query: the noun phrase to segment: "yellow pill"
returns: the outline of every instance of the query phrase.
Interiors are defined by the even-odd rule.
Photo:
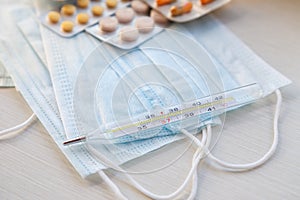
[[[87,8],[90,2],[90,0],[77,0],[77,6],[80,8]]]
[[[93,6],[92,8],[92,12],[94,16],[101,16],[103,14],[104,8],[101,6]]]
[[[48,18],[49,22],[54,23],[52,24],[56,24],[60,19],[60,14],[59,13],[55,11],[52,11],[48,13]]]
[[[63,31],[68,33],[73,31],[74,24],[72,23],[74,22],[69,21],[65,21],[61,23],[61,27],[62,31]]]
[[[70,4],[68,4],[64,5],[61,9],[61,13],[65,15],[69,15],[69,16],[74,14],[76,11],[76,7],[74,5]]]
[[[80,24],[84,24],[88,23],[89,19],[89,18],[88,14],[84,13],[79,13],[77,16],[77,22]]]
[[[117,0],[106,0],[106,4],[108,8],[115,8],[117,4]]]

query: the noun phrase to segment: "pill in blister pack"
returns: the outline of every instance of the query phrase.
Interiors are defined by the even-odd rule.
[[[87,27],[97,23],[100,19],[111,15],[121,8],[128,6],[130,2],[126,0],[100,0],[102,1],[96,0],[92,1],[88,0],[78,0],[74,2],[76,3],[65,4],[54,10],[44,13],[40,16],[40,20],[44,25],[58,34],[64,37],[71,37],[86,29]]]
[[[114,16],[103,18],[99,21],[99,24],[90,27],[86,29],[88,33],[101,40],[123,49],[130,49],[135,47],[152,37],[163,30],[161,26],[165,26],[168,24],[168,20],[164,16],[154,11],[153,13],[151,10],[151,17],[147,16],[149,12],[150,8],[144,2],[138,1],[132,1],[132,7],[128,7],[120,9],[116,12]],[[161,24],[159,26],[156,24]]]
[[[224,5],[229,2],[231,1],[229,0],[142,0],[145,2],[153,8],[157,10],[170,20],[176,22],[181,23],[190,21],[200,17]]]

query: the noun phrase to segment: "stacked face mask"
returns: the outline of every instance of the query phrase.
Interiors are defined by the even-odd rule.
[[[60,119],[61,119],[57,108],[52,86],[47,67],[42,64],[46,63],[43,59],[43,53],[40,52],[41,48],[38,38],[41,36],[37,33],[38,25],[35,20],[21,21],[21,19],[34,17],[31,6],[21,6],[8,11],[10,15],[5,17],[8,19],[12,19],[13,21],[9,21],[7,26],[12,25],[11,29],[17,33],[13,41],[14,41],[19,45],[17,46],[7,40],[2,40],[1,43],[5,48],[1,52],[1,57],[6,60],[5,65],[17,78],[17,82],[22,94],[33,110],[49,132],[58,145],[76,168],[84,176],[91,174],[104,167],[92,158],[87,151],[82,153],[70,148],[64,148],[62,144],[67,138],[64,133]],[[156,149],[173,140],[168,139],[168,137],[162,137],[160,138],[154,138],[151,143],[147,142],[149,146],[145,150],[141,151],[142,155],[154,149]],[[133,149],[136,145],[145,146],[144,142],[138,142],[135,144],[130,144]],[[31,69],[20,67],[25,65],[33,67]],[[26,54],[23,58],[22,51],[25,50]],[[18,28],[23,33],[16,32]],[[16,15],[16,13],[22,13],[22,15]],[[18,16],[15,20],[12,16]],[[126,158],[125,161],[129,159],[130,158]]]
[[[79,35],[71,40],[66,40],[62,38],[58,37],[47,29],[42,30],[43,37],[48,39],[44,41],[50,70],[58,102],[67,134],[68,138],[75,138],[89,132],[93,131],[95,125],[104,125],[109,124],[122,115],[121,111],[128,107],[128,102],[119,102],[111,103],[116,99],[128,99],[124,96],[113,97],[116,86],[121,80],[130,85],[129,90],[133,91],[135,86],[140,85],[139,80],[144,81],[140,74],[157,74],[150,77],[159,77],[163,76],[175,80],[177,79],[175,75],[173,77],[167,72],[149,70],[148,72],[135,72],[135,68],[131,67],[152,62],[168,66],[169,65],[178,66],[181,61],[177,59],[173,60],[169,56],[156,55],[157,51],[140,52],[141,54],[132,58],[125,56],[114,63],[114,65],[105,70],[106,65],[125,52],[105,44],[98,48],[103,52],[96,55],[96,60],[89,60],[91,68],[85,69],[81,68],[87,58],[99,44],[92,38],[84,34]],[[186,84],[180,84],[172,82],[173,88],[188,90],[188,87],[195,87],[190,90],[201,92],[198,94],[192,93],[195,98],[211,94],[207,91],[214,92],[228,90],[233,88],[247,85],[253,83],[260,82],[251,73],[251,71],[239,59],[227,46],[221,54],[227,54],[223,57],[219,56],[220,52],[212,52],[211,57],[218,67],[216,69],[203,67],[197,60],[205,60],[201,55],[196,52],[190,51],[196,47],[191,44],[186,44],[178,38],[170,39],[172,35],[165,31],[142,45],[141,48],[154,47],[165,49],[178,50],[177,54],[181,55],[187,59],[196,62],[201,67],[200,71],[205,78],[205,81],[197,76],[197,73],[190,73],[187,77],[194,74],[194,83],[197,79],[197,84],[189,83],[193,79],[185,78]],[[121,142],[126,142],[135,141],[122,146],[112,145],[106,148],[99,147],[103,154],[107,148],[107,155],[112,155],[114,161],[119,164],[142,155],[154,149],[153,141],[135,140],[147,137],[139,135],[138,137],[130,137],[121,138]],[[132,112],[128,115],[134,115],[152,109],[156,105],[161,106],[166,102],[162,102],[159,94],[163,94],[164,99],[168,99],[167,95],[167,91],[160,90],[160,88],[147,86],[135,91],[137,98],[132,100],[133,104],[129,108]],[[97,118],[85,117],[93,114],[94,110],[88,111],[88,105],[94,105],[92,101],[84,102],[80,107],[73,104],[81,97],[85,98],[96,95],[98,107],[96,111]],[[78,95],[75,97],[73,91],[76,90],[78,78],[80,76],[90,80],[91,73],[103,78],[96,79],[94,83],[82,81],[86,84],[81,86],[82,91],[77,91]],[[207,17],[200,22],[212,21],[212,24],[206,26],[206,30],[210,30],[220,28],[224,32],[223,27],[218,25],[216,21],[210,17]],[[203,32],[203,37],[212,37],[205,39],[209,41],[215,40],[219,47],[220,43],[215,34]],[[174,130],[166,128],[160,132],[155,136],[161,136],[175,134]],[[78,147],[71,147],[80,154],[82,152],[88,154],[82,145]],[[288,83],[287,79],[282,78],[280,84],[282,86]],[[171,137],[166,141],[161,142],[164,145],[174,140]],[[172,28],[182,31],[185,29],[177,25]],[[75,109],[82,108],[82,116],[78,117],[78,110]],[[97,65],[93,65],[97,60],[106,61]],[[183,74],[182,68],[175,69],[179,74]],[[79,126],[81,121],[85,121],[87,125]],[[153,137],[153,140],[160,141],[161,138]],[[148,105],[139,105],[138,100]],[[147,135],[153,136],[153,132],[148,132]],[[210,81],[209,86],[205,86],[207,81]],[[242,45],[238,51],[244,50]],[[102,69],[97,68],[96,66],[103,67]],[[89,94],[87,90],[93,90]],[[87,168],[91,166],[89,161]],[[137,110],[133,111],[132,106]],[[127,114],[123,114],[123,119],[126,115]],[[231,67],[232,63],[235,68]],[[194,27],[202,27],[198,25]],[[213,44],[215,48],[217,44]],[[158,82],[162,82],[161,78]]]
[[[94,49],[99,45],[98,41],[86,34],[81,34],[71,39],[62,38],[47,29],[43,28],[42,33],[44,38],[48,38],[44,42],[50,71],[58,104],[68,139],[75,138],[91,131],[96,126],[92,122],[96,120],[82,117],[78,119],[78,111],[74,109],[74,104],[77,100],[73,92],[76,88],[76,81],[79,75],[88,77],[88,74],[96,74],[90,70],[82,70],[81,66]],[[166,127],[153,137],[153,133],[137,137],[123,137],[117,143],[122,143],[127,142],[126,145],[116,145],[100,149],[103,151],[108,148],[108,154],[113,155],[117,163],[120,164],[138,157],[176,140],[174,137],[174,131]],[[137,61],[128,57],[115,63],[116,65],[108,70],[103,83],[99,82],[98,99],[99,99],[98,116],[97,120],[100,125],[105,125],[113,122],[114,117],[110,108],[109,102],[111,102],[113,94],[109,92],[111,85],[118,82],[118,78],[126,74],[131,70],[129,66],[136,66],[129,62],[139,62],[146,64],[146,57],[138,57],[143,60]],[[167,93],[159,91],[161,88],[153,87],[145,87],[137,92],[138,98],[131,101],[137,101],[137,99],[148,104],[145,108],[150,109],[157,105],[162,106],[167,103],[159,99],[159,93]],[[93,157],[83,145],[79,145],[75,147],[69,147],[81,158],[86,157],[83,163],[87,163],[84,169],[90,169],[96,172],[100,169],[104,168],[104,166],[95,165],[96,162]],[[111,46],[104,44],[102,50],[108,54],[102,54],[102,57],[94,56],[98,60],[107,61],[103,65],[104,67],[111,59],[123,53],[122,51]],[[82,108],[82,112],[84,116],[88,116],[93,115],[93,110],[88,110],[90,104],[85,102],[78,108]],[[128,102],[124,104],[114,104],[115,108],[118,112],[115,116],[122,118],[120,111],[124,110],[125,106]],[[128,78],[133,86],[143,79],[138,79],[138,74],[134,73]],[[82,87],[83,91],[92,91],[94,86],[85,81],[86,87]],[[198,97],[208,95],[208,92],[204,93],[200,90],[194,87],[193,91],[198,92]],[[92,94],[87,95],[81,91],[77,97],[84,97],[91,96]],[[78,125],[83,119],[89,125],[82,126]],[[143,110],[131,112],[132,116],[133,115],[143,112]],[[134,103],[131,107],[137,109],[142,108]],[[192,128],[195,130],[203,125],[203,123]],[[200,79],[199,84],[204,84]],[[66,52],[71,55],[63,55]],[[116,148],[121,152],[115,152]],[[169,99],[165,95],[164,99]],[[146,138],[148,140],[139,140]],[[98,66],[102,66],[100,62]],[[98,70],[97,74],[101,74]],[[115,99],[123,99],[118,97]],[[105,89],[104,85],[108,86]],[[93,160],[94,164],[90,161]]]
[[[47,71],[41,60],[41,55],[37,57],[32,48],[38,48],[39,45],[29,45],[22,35],[17,34],[16,38],[23,50],[26,49],[27,55],[17,56],[17,60],[13,61],[14,55],[20,52],[6,42],[2,43],[6,46],[5,50],[0,53],[2,59],[6,61],[5,65],[14,76],[24,97],[67,157],[82,176],[86,176],[96,172],[104,167],[82,146],[74,148],[66,148],[62,146],[63,141],[69,138],[73,138],[81,134],[76,123],[76,115],[74,112],[74,96],[73,92],[76,85],[76,80],[86,57],[95,49],[98,43],[84,34],[79,35],[71,40],[61,39],[47,29],[42,28],[42,33],[44,40],[48,64],[51,74],[57,101],[66,132],[67,138],[64,134],[56,107],[51,82],[45,83],[49,78]],[[205,31],[201,29],[192,29],[192,34],[197,35],[197,40],[208,50],[217,66],[218,69],[224,72],[229,72],[230,76],[226,76],[222,78],[222,87],[228,89],[254,82],[259,83],[262,87],[265,95],[269,94],[275,89],[283,86],[289,83],[290,81],[277,72],[256,56],[225,28],[220,23],[210,16],[207,16],[186,26],[201,27],[205,27]],[[136,141],[128,144],[125,148],[129,149],[138,149],[139,153],[134,156],[136,157],[158,148],[175,140],[173,136],[159,136],[147,141]],[[152,42],[157,42],[164,47],[168,44],[168,35],[162,34],[147,43],[143,47],[152,46]],[[22,30],[28,40],[33,41],[34,38],[27,37],[31,31],[37,30],[37,24],[33,21],[23,21],[28,25],[32,24],[30,29]],[[147,92],[147,100],[157,98],[152,95],[160,93],[159,89],[151,88],[150,93],[147,91],[140,91],[140,94]],[[192,52],[188,49],[193,47],[181,46],[183,55],[189,56],[184,52]],[[117,50],[107,46],[108,53],[118,55]],[[129,156],[119,160],[122,163],[135,157]],[[197,55],[193,54],[189,58],[197,61]],[[212,81],[215,85],[220,84],[218,81]],[[202,91],[206,91],[206,87],[201,87]],[[261,75],[268,74],[267,79]],[[71,57],[63,53],[69,52]],[[25,64],[29,68],[21,68]],[[134,110],[133,114],[139,112]],[[153,93],[151,90],[157,90]],[[251,69],[247,68],[251,65]],[[132,80],[131,76],[128,80]],[[221,88],[216,86],[216,89]]]
[[[56,102],[51,80],[49,72],[26,39],[19,30],[17,24],[22,20],[36,16],[35,15],[33,9],[32,1],[23,0],[13,1],[15,2],[7,1],[6,3],[2,2],[0,15],[1,15],[0,19],[2,27],[5,32],[1,32],[0,45],[0,59],[7,70],[14,78],[14,82],[28,104],[50,134],[53,139],[61,149],[63,147],[59,141],[65,138],[64,130]],[[69,150],[61,151],[67,155]],[[35,28],[38,32],[38,27],[34,27]]]
[[[0,58],[0,87],[14,87],[14,85],[13,81],[11,77],[5,68],[4,64],[3,66],[3,62]],[[3,4],[0,9],[1,13],[1,18],[5,19],[6,16],[7,18],[7,8],[12,7],[14,7],[19,4],[27,4],[30,2],[22,0],[24,1],[13,2],[9,1],[3,1],[2,4]],[[1,37],[3,37],[3,38],[11,35],[12,34],[13,34],[12,29],[9,29],[1,32]],[[1,48],[3,49],[2,45]]]
[[[11,78],[5,68],[1,62],[0,64],[0,87],[12,87],[14,86],[12,78]]]

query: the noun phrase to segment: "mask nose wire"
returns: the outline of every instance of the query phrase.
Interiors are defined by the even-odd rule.
[[[37,119],[35,114],[33,113],[28,119],[21,123],[13,127],[5,129],[6,130],[1,130],[0,133],[0,140],[2,140],[2,137],[9,136],[7,135],[14,133],[18,133],[18,135],[21,131],[22,130],[28,126],[36,120],[34,119]]]

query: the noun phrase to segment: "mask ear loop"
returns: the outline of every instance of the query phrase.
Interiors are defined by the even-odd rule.
[[[147,196],[154,199],[161,200],[172,199],[182,193],[191,178],[193,179],[192,188],[190,195],[187,199],[190,200],[194,199],[197,191],[197,183],[198,179],[197,172],[197,167],[205,154],[204,149],[208,148],[210,144],[211,138],[209,135],[207,138],[207,132],[202,131],[202,139],[201,141],[185,130],[183,129],[181,132],[191,138],[195,142],[198,147],[196,151],[193,156],[192,166],[186,178],[180,187],[174,192],[168,195],[158,195],[151,192],[142,187],[138,182],[133,179],[131,175],[124,173],[127,179],[131,182],[132,186]],[[111,181],[105,173],[101,169],[98,173],[103,179],[113,190],[121,199],[127,199],[120,191],[118,187]],[[121,171],[124,171],[118,166],[108,160],[100,153],[95,150],[89,145],[87,145],[90,151],[91,150],[104,164],[108,163],[108,166],[113,166],[114,169]]]
[[[135,188],[149,197],[155,199],[160,200],[171,199],[180,194],[186,186],[191,177],[193,176],[193,180],[192,189],[190,194],[188,198],[189,200],[194,199],[197,191],[197,179],[198,181],[197,172],[197,167],[201,159],[206,155],[215,162],[229,171],[244,171],[248,170],[253,169],[265,163],[274,153],[278,144],[278,137],[279,133],[278,128],[278,124],[280,109],[282,102],[282,97],[279,89],[275,91],[277,98],[276,108],[275,110],[273,126],[274,128],[274,133],[273,142],[269,150],[263,157],[256,161],[251,163],[245,164],[234,164],[228,163],[219,159],[212,155],[208,149],[210,142],[212,133],[211,129],[211,125],[207,125],[207,130],[203,129],[202,134],[203,134],[203,138],[201,142],[192,134],[182,128],[181,132],[192,140],[198,147],[196,151],[193,156],[192,166],[185,180],[179,188],[174,192],[168,195],[157,195],[150,192],[144,188],[129,175],[125,173],[125,175]],[[123,199],[127,199],[120,191],[116,185],[107,177],[103,171],[100,171],[99,174],[104,180],[109,179],[106,181],[113,189]],[[98,157],[103,158],[100,160],[106,160],[105,156],[103,156],[95,150],[94,151],[90,148]],[[114,165],[115,169],[122,171],[120,167],[108,161],[108,165]]]
[[[261,158],[256,161],[250,163],[242,164],[234,164],[223,161],[217,158],[207,149],[206,150],[209,158],[217,164],[221,166],[223,168],[228,171],[237,172],[250,170],[255,168],[265,163],[274,153],[277,147],[278,143],[279,134],[278,127],[278,122],[280,113],[280,109],[282,102],[282,98],[280,90],[277,89],[275,92],[277,97],[277,101],[274,115],[273,126],[274,131],[273,140],[272,144],[270,148]],[[209,124],[207,127],[207,132],[210,137],[212,133],[211,127]]]
[[[105,174],[103,170],[99,170],[101,171],[98,171],[98,174],[102,179],[103,180],[107,183],[106,184],[110,186],[110,187],[116,195],[119,198],[117,199],[127,200],[127,199],[122,193],[116,184],[114,184],[110,178]]]
[[[282,97],[279,89],[275,91],[277,97],[277,101],[274,116],[273,126],[274,132],[273,141],[271,146],[269,150],[265,153],[266,154],[256,161],[250,163],[244,164],[234,164],[223,161],[217,158],[207,149],[205,149],[206,152],[208,156],[208,158],[212,159],[214,162],[218,164],[226,170],[231,171],[237,171],[237,172],[241,171],[245,171],[253,169],[265,163],[274,153],[278,144],[278,138],[279,134],[278,127],[278,123],[280,111],[280,109],[282,102]],[[212,134],[211,125],[207,125],[207,131],[204,128],[203,133],[207,132],[208,136],[210,138]],[[189,137],[195,141],[196,139],[192,134],[186,131],[185,135]]]
[[[15,132],[20,133],[17,131],[20,131],[27,127],[28,126],[36,119],[36,115],[33,113],[29,118],[20,124],[10,128],[0,131],[0,136],[1,138],[6,136],[10,134]]]

